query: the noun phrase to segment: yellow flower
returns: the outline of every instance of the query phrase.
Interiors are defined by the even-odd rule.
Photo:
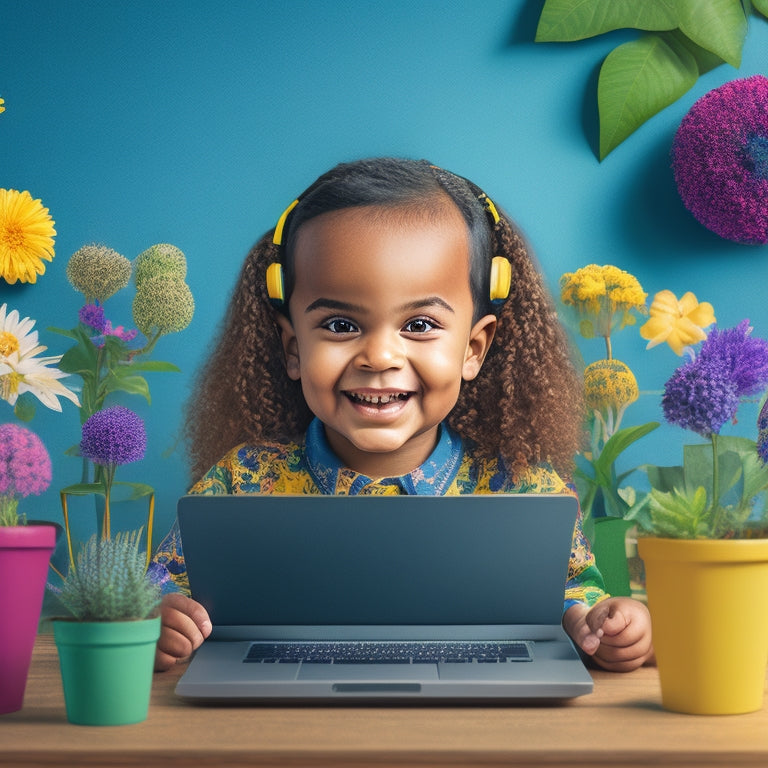
[[[591,410],[606,411],[611,407],[618,413],[637,400],[639,396],[638,384],[634,375],[626,364],[616,359],[604,359],[591,363],[584,371],[585,397],[587,405]]]
[[[681,356],[685,347],[699,342],[705,339],[707,335],[703,329],[716,322],[712,305],[707,302],[700,303],[692,292],[685,293],[680,300],[669,290],[662,290],[655,295],[650,310],[650,318],[640,329],[641,336],[649,341],[646,348],[649,349],[666,341],[674,352]]]
[[[4,99],[0,98],[0,113],[5,112]]]
[[[0,277],[12,284],[18,280],[22,282],[35,283],[38,275],[45,272],[44,260],[50,261],[54,255],[54,237],[56,233],[48,209],[43,206],[40,200],[34,200],[28,191],[20,192],[14,190],[0,189]]]
[[[601,266],[592,264],[571,273],[564,273],[560,278],[561,299],[565,305],[573,306],[583,318],[580,327],[581,334],[587,338],[598,336],[608,338],[612,330],[635,322],[633,312],[644,312],[646,295],[638,280],[631,274],[612,265]]]

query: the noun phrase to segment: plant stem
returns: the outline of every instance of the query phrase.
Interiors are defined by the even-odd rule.
[[[606,359],[611,360],[612,358],[612,346],[610,336],[609,334],[604,337],[606,349]]]
[[[717,441],[718,434],[712,432],[711,437],[713,456],[712,485],[712,535],[717,537],[721,522],[722,514],[722,509],[719,500],[720,491],[719,490],[719,467]]]

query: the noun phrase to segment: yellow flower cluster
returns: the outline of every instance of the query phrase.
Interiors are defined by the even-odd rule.
[[[592,363],[586,367],[584,374],[585,394],[586,403],[589,409],[604,412],[611,408],[618,412],[637,400],[639,396],[639,389],[635,376],[626,364],[616,359],[603,359]]]
[[[638,280],[631,274],[614,266],[590,264],[571,273],[564,273],[560,278],[561,299],[565,305],[573,306],[583,318],[580,325],[580,332],[586,339],[598,336],[607,338],[615,327],[622,328],[635,322],[634,312],[644,312],[646,295]]]

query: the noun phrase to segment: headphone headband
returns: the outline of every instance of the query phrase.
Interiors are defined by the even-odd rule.
[[[501,304],[508,298],[511,287],[512,269],[511,264],[507,258],[502,256],[493,256],[491,264],[489,296],[491,302],[495,305]],[[285,290],[282,265],[277,261],[268,266],[265,277],[267,291],[270,302],[275,306],[282,306],[285,302]],[[278,248],[282,247],[286,225],[289,217],[303,197],[299,196],[282,212],[276,224],[273,235],[273,242]],[[498,224],[501,218],[495,205],[489,197],[467,179],[457,176],[467,183],[474,190],[478,190],[477,198],[483,206],[489,217],[492,229]],[[442,170],[435,166],[429,166],[437,170]]]

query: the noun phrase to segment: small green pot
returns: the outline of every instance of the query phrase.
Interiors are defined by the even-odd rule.
[[[626,536],[628,529],[632,527],[633,522],[613,517],[595,518],[594,537],[592,548],[598,569],[603,577],[607,591],[614,596],[628,596],[632,594],[626,550]]]
[[[58,620],[53,622],[54,636],[59,656],[67,716],[69,722],[82,725],[121,725],[141,722],[147,718],[150,699],[156,643],[160,635],[160,616],[151,619],[132,621],[100,622],[85,622]]]

